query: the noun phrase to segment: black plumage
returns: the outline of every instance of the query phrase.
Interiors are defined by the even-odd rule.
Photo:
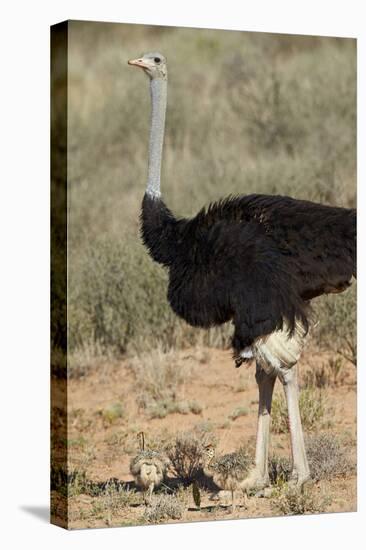
[[[232,320],[235,327],[233,346],[235,353],[250,345],[258,338],[281,328],[285,320],[291,333],[297,318],[308,328],[309,300],[325,293],[341,292],[349,286],[352,276],[356,276],[356,210],[329,206],[282,196],[272,196],[255,194],[228,198],[212,204],[191,219],[176,219],[161,199],[144,194],[141,216],[141,236],[152,258],[167,267],[169,274],[168,300],[175,313],[191,325],[206,328]]]

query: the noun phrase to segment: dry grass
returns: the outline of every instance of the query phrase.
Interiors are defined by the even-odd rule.
[[[299,405],[302,424],[305,431],[311,431],[318,427],[325,414],[325,408],[324,397],[321,391],[311,388],[304,388],[299,395]],[[286,402],[282,394],[280,394],[273,399],[271,416],[272,420],[272,428],[275,433],[288,433],[288,414]]]
[[[249,412],[248,408],[246,407],[237,407],[229,416],[229,418],[234,421],[238,418],[242,417],[243,416],[247,416]]]
[[[303,387],[322,389],[328,387],[338,387],[343,385],[346,383],[348,371],[345,368],[345,361],[340,355],[328,358],[320,364],[315,365],[302,374],[301,378]]]
[[[338,477],[347,475],[353,472],[355,469],[354,465],[350,461],[348,449],[346,443],[342,442],[340,438],[330,433],[322,433],[307,437],[306,446],[311,476],[316,481]]]
[[[180,361],[172,351],[163,354],[162,349],[157,349],[138,357],[133,358],[130,364],[136,380],[136,391],[138,406],[143,410],[152,418],[164,418],[171,413],[188,414],[191,412],[197,415],[201,414],[202,410],[202,406],[196,401],[189,401],[184,398],[184,391],[185,385],[189,382],[191,375],[190,363],[183,358]]]
[[[165,520],[171,519],[178,520],[182,517],[184,510],[184,505],[176,496],[172,495],[162,494],[155,498],[151,505],[152,506],[147,507],[144,513],[144,520],[149,523],[159,523]]]
[[[146,448],[169,454],[175,464],[169,471],[164,484],[153,494],[154,499],[166,491],[184,504],[184,513],[179,521],[190,521],[231,518],[231,511],[210,498],[217,489],[210,478],[204,476],[201,467],[202,447],[210,443],[216,446],[218,456],[233,452],[242,447],[253,455],[255,444],[258,391],[253,370],[240,373],[233,367],[230,352],[219,350],[208,350],[211,357],[210,365],[205,364],[208,351],[192,350],[176,351],[174,355],[161,353],[161,362],[175,363],[180,371],[186,369],[194,375],[187,380],[185,400],[202,402],[203,409],[202,418],[192,415],[171,415],[161,419],[150,419],[145,410],[138,410],[136,403],[136,379],[132,375],[131,358],[126,358],[108,372],[107,378],[94,371],[82,378],[69,380],[69,413],[65,439],[52,440],[55,453],[62,452],[68,445],[69,463],[68,472],[52,470],[53,514],[60,514],[60,497],[68,494],[70,528],[146,523],[144,502],[141,492],[133,491],[134,485],[129,469],[130,460],[139,447],[136,435],[144,430]],[[349,377],[348,384],[327,387],[327,409],[332,411],[334,435],[327,429],[329,444],[323,439],[316,442],[320,434],[316,431],[306,438],[313,479],[316,487],[315,496],[319,493],[326,494],[333,500],[327,511],[350,511],[356,508],[356,473],[354,467],[356,448],[356,431],[355,374],[353,365],[345,364],[344,368]],[[273,489],[282,489],[288,480],[292,467],[289,459],[290,445],[288,433],[271,433],[272,458],[268,464]],[[274,514],[272,498],[252,498],[247,508],[238,508],[237,517],[262,517]],[[123,404],[126,415],[109,421],[100,413],[119,402]],[[250,403],[250,414],[222,426],[231,412],[245,403]],[[191,487],[193,480],[198,485],[201,501],[199,509],[195,503]],[[246,378],[247,388],[243,393],[236,393],[236,382],[241,375]],[[311,368],[313,363],[312,353],[304,352],[303,369]],[[308,502],[296,505],[292,503],[289,512],[303,509],[312,510]],[[58,422],[67,422],[56,409],[53,413]],[[330,357],[327,352],[317,359],[319,364]],[[184,389],[178,381],[178,395]],[[319,420],[315,430],[320,429],[323,420]],[[177,521],[171,517],[160,521]],[[343,459],[350,459],[349,467]],[[55,381],[61,387],[62,381]]]

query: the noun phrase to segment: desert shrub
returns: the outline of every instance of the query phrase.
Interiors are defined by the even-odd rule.
[[[305,488],[301,491],[290,485],[286,484],[277,488],[276,488],[272,494],[271,505],[274,509],[285,515],[293,515],[312,514],[324,512],[330,503],[330,498],[323,495],[318,495],[315,488],[311,487]]]
[[[172,399],[165,399],[154,402],[153,404],[147,406],[147,412],[151,418],[165,418],[167,415],[175,413],[185,415],[191,413],[196,414],[200,414],[202,411],[202,406],[194,401],[176,401]]]
[[[226,326],[205,331],[193,329],[175,316],[170,308],[166,297],[167,287],[167,273],[152,261],[140,243],[131,239],[116,241],[101,238],[92,244],[86,245],[80,257],[70,259],[69,305],[68,316],[70,362],[69,369],[76,376],[83,375],[93,363],[93,358],[124,353],[128,350],[142,352],[157,346],[167,349],[200,343],[221,345],[228,342],[231,328]]]
[[[202,458],[202,454],[206,445],[215,443],[216,439],[212,434],[199,430],[193,430],[178,434],[167,452],[172,466],[172,470],[183,483],[188,484],[197,478],[202,472],[201,462]]]
[[[268,471],[270,480],[273,485],[281,484],[286,482],[289,480],[292,468],[291,461],[287,458],[274,455],[269,459],[268,466]]]
[[[122,508],[130,507],[132,505],[140,504],[140,495],[133,489],[129,488],[123,484],[114,482],[114,480],[109,480],[102,488],[98,494],[98,484],[92,485],[89,494],[91,494],[94,488],[94,496],[98,496],[97,502],[100,509],[107,515],[106,519],[110,521],[114,513],[118,512]]]
[[[321,297],[315,304],[315,310],[319,320],[319,324],[314,330],[314,336],[320,345],[336,352],[356,366],[357,362],[357,328],[356,324],[357,304],[357,286],[355,282],[347,291],[339,295],[327,296]]]
[[[302,423],[304,430],[309,431],[315,429],[323,417],[325,412],[324,399],[321,392],[317,391],[313,388],[305,388],[300,392],[299,399],[299,406]],[[288,413],[285,399],[282,394],[273,398],[271,415],[272,419],[272,428],[275,433],[284,433],[288,432]]]
[[[306,441],[306,447],[311,476],[314,480],[331,479],[335,477],[346,475],[354,470],[354,466],[350,463],[349,454],[346,447],[341,443],[340,439],[332,434],[325,433],[313,435],[308,437]]]
[[[159,335],[164,341],[164,333],[166,340],[173,337],[166,332],[174,331],[174,321],[166,303],[166,277],[164,272],[152,263],[140,245],[125,241],[110,241],[106,239],[100,239],[92,244],[85,246],[82,257],[74,261],[78,264],[70,274],[69,320],[70,350],[96,342],[104,349],[111,349],[121,353],[126,351],[128,344],[140,338],[156,339]]]
[[[248,415],[248,411],[247,407],[239,407],[235,409],[234,410],[229,416],[230,419],[233,420],[233,421],[242,416],[244,416]]]
[[[158,523],[165,520],[172,519],[180,520],[184,512],[184,505],[176,496],[172,495],[165,494],[161,494],[155,498],[151,505],[145,509],[144,516],[144,520],[149,523]]]
[[[65,496],[73,496],[85,492],[87,487],[87,483],[86,472],[78,469],[68,471],[61,467],[56,467],[51,465],[51,490],[54,490]]]
[[[104,422],[108,424],[112,424],[125,416],[125,409],[122,403],[117,402],[109,405],[103,409],[98,411]]]

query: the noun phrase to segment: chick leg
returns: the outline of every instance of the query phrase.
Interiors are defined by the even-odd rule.
[[[152,482],[149,486],[148,493],[149,491],[149,504],[151,504],[152,500],[152,494],[154,489],[154,485]]]

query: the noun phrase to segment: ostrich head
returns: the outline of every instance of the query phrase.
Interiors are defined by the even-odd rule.
[[[216,452],[215,448],[212,444],[207,444],[204,448],[202,455],[203,460],[203,464],[205,468],[209,467],[215,457]]]
[[[167,68],[166,61],[165,57],[161,54],[157,52],[143,54],[143,56],[137,59],[129,60],[127,64],[142,68],[151,80],[156,79],[160,79],[167,80]]]

